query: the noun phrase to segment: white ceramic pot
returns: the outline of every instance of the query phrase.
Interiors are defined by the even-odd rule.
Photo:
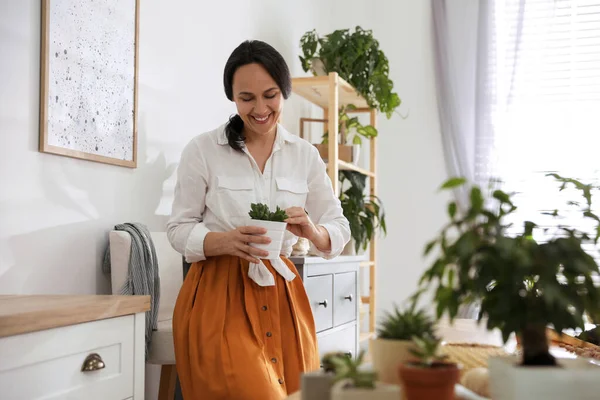
[[[294,256],[304,256],[308,254],[310,246],[310,244],[309,240],[305,238],[299,237],[297,242],[293,246],[291,255]]]
[[[401,385],[398,373],[398,369],[399,365],[414,358],[410,351],[414,346],[413,341],[408,341],[376,338],[369,341],[370,352],[372,359],[373,370],[377,373],[379,382]]]
[[[357,144],[356,144],[352,146],[352,164],[357,165],[358,165],[359,159],[360,159],[361,145]]]
[[[490,387],[493,400],[541,399],[548,400],[590,400],[600,398],[600,367],[589,360],[581,358],[575,359],[557,358],[559,367],[520,367],[520,358],[515,356],[506,356],[504,357],[491,357],[488,362],[490,378]]]
[[[267,229],[266,235],[271,239],[271,243],[267,244],[260,244],[250,243],[250,246],[268,251],[270,255],[261,258],[270,259],[278,258],[280,254],[286,229],[287,223],[283,222],[279,222],[258,220],[251,220],[252,227],[253,226],[263,227]]]
[[[317,76],[326,76],[327,74],[323,61],[319,58],[316,57],[311,59],[311,69],[313,73]]]
[[[388,384],[376,381],[375,388],[359,388],[347,387],[348,382],[343,380],[334,384],[331,389],[331,400],[400,400],[400,388],[398,385]]]

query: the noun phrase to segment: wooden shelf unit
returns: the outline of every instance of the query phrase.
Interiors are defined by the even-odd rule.
[[[300,96],[323,109],[323,119],[304,118],[303,121],[326,122],[330,138],[338,138],[339,134],[339,108],[351,104],[357,108],[352,113],[368,113],[370,117],[370,124],[377,129],[377,110],[369,107],[367,101],[347,82],[341,78],[334,72],[326,76],[292,78],[292,89],[293,93]],[[369,185],[370,195],[377,196],[377,137],[369,139],[370,160],[368,169],[359,167],[339,159],[338,140],[328,140],[328,147],[329,161],[327,167],[328,174],[332,182],[334,193],[338,194],[340,185],[338,175],[340,170],[353,170],[366,175],[369,179]],[[361,296],[362,302],[369,305],[369,332],[361,334],[361,341],[374,336],[376,321],[376,259],[377,245],[376,236],[370,241],[369,259],[360,265],[369,269],[369,296]]]

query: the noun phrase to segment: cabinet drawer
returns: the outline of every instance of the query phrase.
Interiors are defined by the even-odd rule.
[[[129,398],[133,396],[134,366],[134,315],[120,317],[7,337],[0,339],[0,385],[3,399],[18,400],[90,399],[107,400]],[[91,353],[97,353],[106,366],[102,369],[86,372],[80,371],[85,360]]]
[[[357,300],[357,286],[356,273],[354,272],[338,273],[334,275],[334,326],[337,326],[356,320]]]
[[[349,324],[348,326],[332,333],[327,333],[319,337],[318,340],[320,359],[327,353],[332,352],[337,352],[350,353],[352,357],[356,357],[356,338],[357,330],[355,324]]]
[[[317,332],[332,328],[333,324],[333,275],[320,275],[306,278],[305,285],[308,297],[311,304]]]

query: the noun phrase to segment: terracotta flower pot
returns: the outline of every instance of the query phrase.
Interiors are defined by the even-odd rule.
[[[455,384],[459,382],[460,371],[457,365],[452,363],[435,363],[430,367],[424,367],[414,363],[408,362],[400,365],[398,369],[399,374],[406,400],[428,400],[432,399],[441,400],[451,400],[455,398]]]

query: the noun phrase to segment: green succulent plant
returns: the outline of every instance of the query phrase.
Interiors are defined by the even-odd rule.
[[[284,222],[288,217],[285,211],[278,206],[274,212],[271,212],[268,205],[260,203],[251,203],[251,209],[249,215],[252,219],[259,220],[278,222]]]
[[[432,318],[426,314],[423,309],[416,310],[416,304],[412,303],[410,307],[403,311],[395,305],[393,312],[386,312],[381,320],[377,329],[377,337],[382,339],[405,340],[411,340],[415,337],[434,336],[434,322]]]
[[[440,354],[439,348],[442,340],[432,335],[427,334],[421,337],[415,336],[412,339],[416,347],[410,349],[410,351],[419,361],[419,365],[426,367],[432,367],[433,363],[442,362],[449,357],[445,354]]]
[[[335,372],[334,383],[343,380],[348,380],[353,387],[360,388],[374,388],[377,378],[376,372],[359,369],[364,359],[365,352],[361,351],[356,359],[343,355],[332,356],[330,359],[332,365]]]
[[[329,352],[324,355],[321,360],[322,367],[325,372],[331,372],[335,373],[336,371],[336,364],[332,360],[344,357],[350,357],[349,353],[339,352]]]

